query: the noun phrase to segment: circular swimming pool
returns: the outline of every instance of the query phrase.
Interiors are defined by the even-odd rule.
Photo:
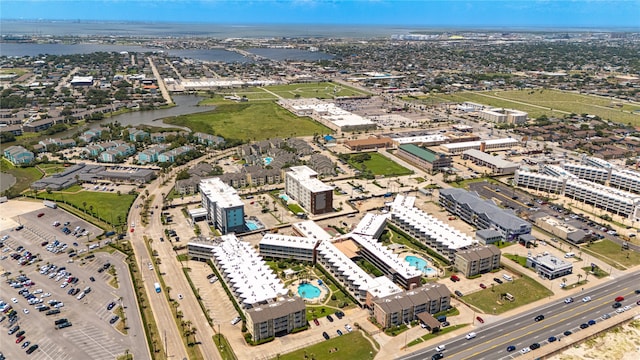
[[[298,285],[298,289],[297,291],[300,297],[304,299],[314,299],[319,297],[321,292],[319,288],[311,284],[307,283],[303,283],[303,284]]]
[[[436,270],[430,267],[428,267],[428,262],[425,260],[419,257],[411,255],[407,255],[409,256],[405,256],[405,261],[407,261],[410,265],[419,270],[425,275],[430,275],[435,274]]]

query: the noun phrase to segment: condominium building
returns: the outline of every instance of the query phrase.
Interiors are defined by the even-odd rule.
[[[351,234],[350,239],[356,242],[359,249],[357,253],[380,270],[397,284],[401,286],[405,289],[409,289],[420,286],[420,281],[422,276],[422,272],[418,270],[409,263],[374,238],[368,236],[364,236],[356,234]]]
[[[538,255],[536,256],[528,256],[526,262],[527,267],[533,268],[539,276],[549,279],[554,279],[568,275],[572,273],[573,264],[558,258],[552,255]]]
[[[609,186],[628,191],[635,193],[640,193],[640,173],[633,171],[624,169],[626,170],[613,170],[610,177],[609,182]]]
[[[254,307],[246,311],[246,326],[248,331],[252,336],[252,340],[255,342],[290,333],[297,329],[307,327],[306,308],[304,300],[298,297],[280,299],[275,302]]]
[[[582,159],[582,163],[588,165],[603,168],[613,168],[614,166],[613,164],[606,161],[606,160],[595,157],[587,156],[588,155],[583,155]]]
[[[374,298],[379,297],[383,297],[403,291],[387,277],[383,276],[374,278],[361,268],[329,241],[321,241],[317,247],[317,263],[330,274],[360,303],[370,307]]]
[[[579,178],[603,184],[608,181],[611,175],[612,168],[604,168],[585,165],[579,164],[566,163],[562,165],[563,169],[569,172]]]
[[[471,160],[475,164],[479,166],[488,167],[492,174],[512,174],[518,169],[519,165],[516,163],[502,159],[501,157],[491,155],[482,151],[474,149],[470,149],[464,151],[462,155],[463,160]]]
[[[209,240],[202,238],[197,238],[187,243],[188,254],[188,258],[200,261],[205,261],[211,259],[213,256],[213,250],[218,244],[218,242],[213,240]]]
[[[202,207],[207,210],[207,217],[208,221],[224,234],[232,232],[241,232],[245,231],[244,211],[244,204],[241,200],[236,190],[226,184],[219,178],[202,179],[199,186],[200,190]]]
[[[442,153],[437,153],[427,148],[420,147],[413,144],[403,144],[398,147],[398,156],[430,172],[434,172],[441,171],[447,168],[451,167],[452,161],[451,157]]]
[[[517,241],[521,235],[530,234],[532,227],[530,223],[518,217],[510,211],[501,208],[491,201],[482,199],[477,193],[455,188],[439,190],[439,202],[441,206],[451,213],[458,216],[463,220],[468,223],[475,226],[479,229],[493,229],[499,231],[502,235],[504,241]]]
[[[450,307],[451,293],[445,285],[436,283],[428,283],[421,287],[379,298],[373,300],[373,311],[376,322],[384,328],[399,325],[410,322],[417,319],[418,314],[423,313],[434,314],[447,309]]]
[[[312,214],[316,215],[321,214],[328,213],[333,211],[333,187],[325,184],[317,178],[317,173],[306,166],[296,166],[288,169],[285,176],[285,192],[291,199],[295,200],[306,210]]]
[[[296,236],[292,236],[269,233],[263,236],[259,243],[259,247],[260,255],[264,258],[288,259],[315,264],[315,250],[318,244],[319,240],[312,238]]]
[[[288,296],[288,290],[273,271],[266,263],[249,242],[241,241],[233,234],[220,236],[220,241],[212,249],[213,254],[212,261],[232,294],[242,308],[247,309],[274,302]]]
[[[501,252],[495,245],[487,245],[485,246],[479,246],[457,251],[455,256],[455,260],[454,264],[455,268],[467,277],[489,272],[500,268],[500,262]]]
[[[454,262],[456,250],[467,248],[475,244],[475,240],[417,208],[400,205],[392,205],[390,222],[412,237],[421,242],[450,261]]]

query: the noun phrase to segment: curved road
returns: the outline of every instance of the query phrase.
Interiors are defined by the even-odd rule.
[[[563,345],[578,341],[589,333],[589,328],[582,330],[579,326],[591,320],[596,320],[595,328],[602,329],[606,326],[624,321],[633,314],[637,315],[640,310],[636,303],[640,298],[634,291],[640,288],[638,281],[640,270],[605,283],[591,290],[583,292],[576,296],[573,303],[565,304],[561,299],[494,323],[473,330],[478,336],[468,341],[463,335],[441,343],[446,346],[445,359],[463,359],[486,360],[539,357],[557,348],[558,342],[550,346],[547,339],[551,336],[556,336]],[[436,353],[435,346],[398,358],[404,360],[418,360],[429,359]],[[625,296],[621,304],[632,306],[630,311],[618,315],[612,307],[615,296]],[[542,347],[524,356],[520,355],[519,350],[530,345],[537,341]],[[535,323],[534,318],[542,313],[546,319]],[[516,346],[516,351],[510,353],[505,350],[510,345]],[[589,295],[593,300],[584,303],[581,297]],[[612,318],[604,320],[600,317],[605,313],[610,314]],[[568,329],[574,334],[567,336],[562,334]]]

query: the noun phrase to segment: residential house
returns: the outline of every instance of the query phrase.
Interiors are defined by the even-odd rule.
[[[177,157],[186,153],[194,149],[193,148],[193,147],[186,145],[168,151],[160,154],[158,156],[158,162],[175,162],[175,161]]]
[[[196,139],[197,143],[202,144],[208,146],[218,146],[224,144],[225,142],[224,138],[217,136],[198,132],[193,134],[194,138]]]
[[[129,140],[137,142],[142,141],[149,138],[149,133],[143,130],[137,129],[131,129],[129,135]]]

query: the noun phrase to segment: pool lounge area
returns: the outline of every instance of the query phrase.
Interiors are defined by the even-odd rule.
[[[248,231],[252,231],[259,230],[265,228],[265,227],[259,220],[255,219],[246,219],[245,221],[245,225],[248,230]]]
[[[329,292],[326,286],[320,281],[322,280],[299,280],[290,285],[290,290],[295,294],[299,296],[307,302],[318,303],[324,300]]]
[[[427,261],[417,256],[413,255],[408,255],[404,257],[405,261],[415,268],[423,273],[423,275],[431,277],[432,276],[437,276],[438,271],[436,269],[429,267]]]

